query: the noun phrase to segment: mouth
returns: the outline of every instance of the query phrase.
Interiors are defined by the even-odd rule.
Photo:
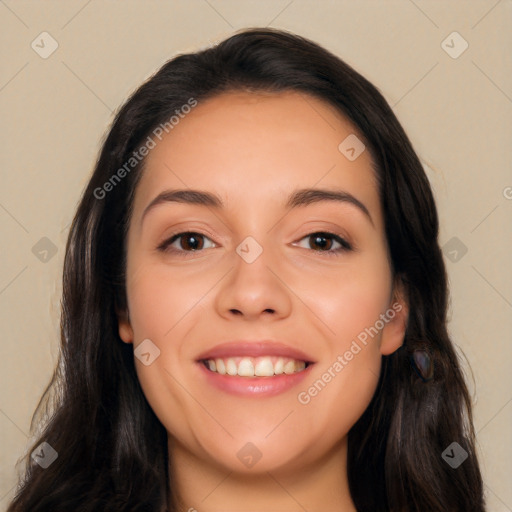
[[[273,340],[241,340],[222,343],[198,355],[195,361],[198,369],[200,381],[210,387],[212,386],[225,393],[242,397],[271,397],[291,390],[299,385],[307,376],[316,362],[311,356],[296,347]]]
[[[270,378],[282,375],[293,375],[304,371],[304,370],[314,363],[310,361],[301,360],[287,357],[267,355],[269,356],[249,357],[235,357],[204,359],[199,360],[210,372],[226,376],[250,378],[259,377],[266,377]]]

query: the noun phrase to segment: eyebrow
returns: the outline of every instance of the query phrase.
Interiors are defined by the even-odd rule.
[[[345,191],[341,190],[305,188],[297,190],[291,193],[284,205],[285,209],[290,209],[307,206],[311,204],[326,201],[332,201],[350,204],[356,207],[366,216],[374,227],[373,220],[366,206],[359,200],[351,194]],[[172,202],[195,205],[199,205],[221,209],[224,207],[224,203],[218,195],[205,191],[189,189],[176,189],[174,190],[166,190],[157,195],[146,207],[142,214],[141,221],[141,225],[148,212],[158,205],[165,203]]]

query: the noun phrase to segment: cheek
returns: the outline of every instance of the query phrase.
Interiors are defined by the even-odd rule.
[[[379,378],[381,366],[380,340],[381,332],[373,330],[381,310],[377,301],[370,303],[366,300],[359,302],[355,300],[345,305],[345,313],[331,322],[338,336],[332,337],[324,357],[308,380],[298,392],[297,400],[301,406],[301,413],[310,418],[314,418],[315,425],[330,425],[320,442],[327,448],[332,443],[346,435],[367,408],[375,392]],[[366,307],[365,312],[361,311],[362,304]]]
[[[353,267],[335,276],[330,281],[324,280],[325,287],[316,291],[316,297],[309,297],[314,301],[316,310],[328,328],[324,330],[326,340],[324,356],[318,368],[301,390],[298,400],[320,422],[328,422],[333,426],[333,437],[345,434],[360,417],[370,402],[377,386],[381,363],[380,342],[383,328],[386,324],[381,319],[389,307],[392,285],[390,270],[386,258],[373,258],[366,261],[364,265]]]
[[[182,362],[183,342],[193,325],[193,321],[201,305],[197,304],[198,300],[207,290],[205,282],[201,286],[200,279],[184,281],[176,279],[176,275],[157,266],[146,264],[128,282],[128,290],[131,325],[134,333],[134,344],[137,345],[146,339],[151,340],[158,350],[158,357],[148,366],[135,358],[135,363],[138,379],[144,394],[153,411],[167,430],[176,438],[184,442],[190,434],[191,425],[198,422],[198,414],[184,389],[187,373],[191,368]]]
[[[176,269],[171,270],[164,265],[156,265],[146,264],[138,267],[138,271],[132,275],[132,279],[128,279],[127,292],[129,299],[130,318],[136,342],[146,338],[159,340],[163,343],[172,336],[178,325],[182,323],[182,318],[186,322],[186,316],[193,311],[200,310],[202,306],[200,299],[205,296],[211,286],[210,279],[205,279],[205,273],[191,273],[185,274]]]
[[[391,273],[385,257],[373,257],[359,260],[357,265],[349,265],[316,280],[316,286],[311,286],[308,294],[310,303],[314,304],[314,311],[321,317],[328,329],[326,336],[330,341],[331,347],[339,351],[344,349],[350,341],[376,324],[380,317],[388,309],[392,290],[392,282]]]
[[[137,345],[148,338],[158,349],[159,355],[148,367],[135,359],[137,375],[144,394],[154,412],[165,426],[176,438],[184,440],[190,430],[189,423],[195,420],[198,414],[183,387],[192,364],[189,353],[183,353],[190,349],[187,345],[187,336],[197,323],[207,301],[200,298],[205,297],[215,281],[215,277],[205,279],[205,274],[200,272],[190,273],[171,270],[165,265],[146,262],[138,265],[135,257],[128,269],[127,291],[131,324],[134,334],[134,344]],[[176,421],[176,411],[179,411],[180,421]]]

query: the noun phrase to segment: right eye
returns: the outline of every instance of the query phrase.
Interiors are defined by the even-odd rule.
[[[159,251],[171,253],[181,253],[180,256],[187,252],[196,252],[204,249],[204,239],[212,241],[204,234],[196,232],[181,232],[172,235],[157,247]],[[182,248],[172,247],[177,243]]]

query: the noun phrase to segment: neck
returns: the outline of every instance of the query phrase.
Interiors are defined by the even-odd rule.
[[[271,471],[250,474],[240,473],[199,458],[169,436],[170,486],[172,495],[176,496],[171,511],[176,512],[251,512],[265,510],[285,510],[289,512],[357,512],[350,495],[346,468],[347,442],[346,437],[320,460],[307,466],[290,468],[277,468]]]

